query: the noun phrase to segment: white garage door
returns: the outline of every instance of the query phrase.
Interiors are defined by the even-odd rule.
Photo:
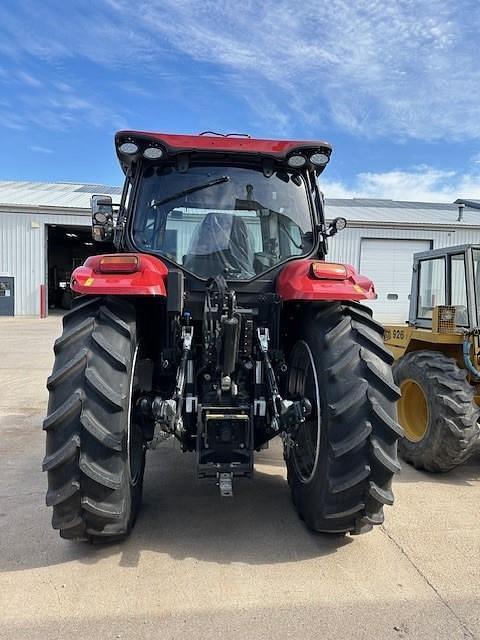
[[[376,319],[383,323],[404,323],[408,318],[413,260],[413,253],[430,250],[432,244],[427,240],[407,240],[373,239],[362,238],[361,246],[360,272],[373,280],[378,296],[377,300],[368,302],[368,306],[372,307]]]

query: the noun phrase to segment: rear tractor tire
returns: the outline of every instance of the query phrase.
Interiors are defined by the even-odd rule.
[[[466,370],[459,367],[456,361],[440,352],[426,351],[416,351],[408,353],[394,364],[394,377],[401,390],[402,396],[398,403],[399,420],[404,429],[405,437],[399,444],[399,450],[402,458],[419,469],[423,469],[433,472],[443,472],[448,471],[466,461],[476,448],[480,432],[478,422],[480,414],[480,407],[475,403],[473,386],[468,383]]]
[[[400,468],[397,457],[397,440],[403,435],[396,419],[396,403],[399,393],[392,376],[391,366],[393,358],[383,343],[383,328],[373,320],[370,309],[357,303],[331,303],[308,310],[302,318],[302,328],[291,351],[288,386],[289,397],[307,396],[312,405],[312,412],[304,424],[299,426],[292,443],[285,443],[285,457],[293,501],[300,516],[313,531],[333,533],[363,533],[384,522],[383,506],[392,504],[394,499],[391,486],[392,477]]]
[[[122,539],[128,535],[134,524],[141,500],[145,455],[145,445],[141,428],[132,421],[132,398],[135,392],[135,370],[138,351],[138,341],[135,308],[125,300],[105,297],[84,297],[74,300],[73,309],[63,317],[63,335],[54,343],[55,359],[53,371],[47,382],[49,393],[48,413],[43,426],[46,431],[46,453],[42,469],[48,472],[47,505],[53,507],[52,527],[60,531],[61,538],[104,542]]]

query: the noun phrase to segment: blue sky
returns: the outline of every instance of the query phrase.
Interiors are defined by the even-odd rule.
[[[3,152],[0,158],[0,179],[86,182],[120,184],[122,178],[113,153],[113,133],[120,128],[194,133],[207,129],[242,132],[258,137],[327,139],[334,145],[334,155],[321,183],[327,195],[451,201],[459,196],[480,198],[480,3],[476,0],[390,0],[303,0],[300,4],[289,0],[157,0],[140,1],[3,0],[0,6],[0,128]]]

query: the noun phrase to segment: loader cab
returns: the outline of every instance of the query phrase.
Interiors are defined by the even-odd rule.
[[[415,254],[412,279],[412,292],[410,302],[409,324],[415,327],[427,329],[440,333],[456,333],[479,325],[480,281],[480,245],[459,245]]]
[[[399,450],[403,458],[417,468],[435,472],[446,472],[466,461],[475,450],[478,441],[479,433],[480,333],[478,312],[480,304],[480,245],[459,245],[416,254],[414,258],[409,320],[408,325],[386,326],[385,331],[385,342],[395,359],[394,378],[402,394],[397,404],[398,418],[406,436],[399,442]]]

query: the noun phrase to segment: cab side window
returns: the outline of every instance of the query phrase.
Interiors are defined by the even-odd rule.
[[[456,307],[456,319],[457,325],[468,325],[468,305],[466,276],[465,255],[461,254],[452,255],[450,259],[451,279],[451,304]]]
[[[432,319],[433,308],[440,305],[445,305],[446,301],[446,266],[445,257],[437,258],[420,261],[419,266],[420,271],[419,278],[419,284],[417,316],[422,319]]]

